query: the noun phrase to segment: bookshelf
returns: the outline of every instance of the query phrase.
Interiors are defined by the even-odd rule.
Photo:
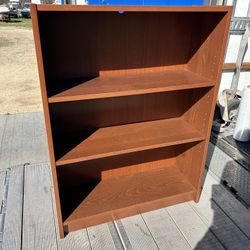
[[[82,228],[190,200],[198,201],[201,189],[201,184],[213,115],[226,45],[231,15],[231,7],[224,6],[202,7],[83,6],[65,6],[37,5],[31,4],[33,28],[44,111],[60,235],[64,237],[66,233]]]

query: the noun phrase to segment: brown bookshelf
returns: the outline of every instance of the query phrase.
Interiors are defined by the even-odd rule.
[[[203,172],[210,132],[225,50],[231,14],[231,7],[222,6],[202,7],[69,6],[31,5],[33,27],[46,126],[60,235],[62,237],[70,231],[178,203],[191,200],[199,201]]]

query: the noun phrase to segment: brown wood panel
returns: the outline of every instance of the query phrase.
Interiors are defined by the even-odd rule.
[[[215,81],[215,87],[210,90],[199,104],[197,105],[184,115],[184,119],[191,120],[195,127],[201,127],[204,131],[206,135],[206,139],[203,146],[200,146],[190,154],[192,155],[199,154],[198,161],[196,158],[195,162],[201,167],[198,168],[196,173],[197,177],[197,182],[193,184],[198,188],[195,200],[197,203],[200,196],[202,177],[203,175],[208,146],[211,130],[214,112],[216,104],[218,91],[221,77],[224,58],[229,30],[230,23],[232,12],[232,8],[229,8],[227,12],[222,15],[218,15],[214,20],[216,25],[213,24],[211,31],[212,20],[208,16],[204,15],[203,20],[203,26],[200,26],[200,30],[193,31],[193,36],[199,32],[202,34],[207,31],[204,26],[210,30],[210,35],[193,55],[188,63],[188,69],[201,75],[207,77],[209,77]],[[187,175],[190,176],[194,162],[191,161],[185,166]],[[195,46],[196,40],[200,38],[194,37],[191,46]],[[201,117],[202,119],[197,119],[197,117]],[[199,113],[201,115],[194,115]]]
[[[223,13],[215,13],[212,20],[208,13],[206,14],[195,15],[192,21],[194,25],[192,31],[192,38],[190,46],[190,52],[191,54],[189,62],[187,63],[187,67],[189,70],[205,77],[208,77],[216,82],[220,78],[222,65],[221,64],[221,54],[224,53],[224,43],[227,39],[228,33],[226,35],[227,30],[226,28],[228,15],[231,15],[226,12]],[[199,36],[196,35],[199,34]]]
[[[185,143],[199,141],[204,139],[204,136],[199,131],[195,129],[186,122],[180,118],[174,118],[172,119],[168,119],[153,121],[123,125],[104,128],[100,128],[87,137],[84,141],[79,144],[58,160],[56,161],[56,165],[58,166],[66,164],[95,159],[105,157],[140,151]]]
[[[192,13],[164,13],[126,12],[122,15],[117,12],[84,12],[84,16],[81,12],[53,12],[38,12],[40,26],[44,65],[48,96],[52,96],[88,80],[100,76],[127,75],[141,73],[149,73],[163,71],[169,66],[181,67],[188,62],[190,54],[188,47],[191,41],[190,31],[192,20]],[[63,57],[60,55],[63,50]],[[162,30],[167,30],[167,32],[162,32]]]
[[[194,187],[194,188],[198,190],[201,188],[200,185],[199,180],[200,176],[201,175],[197,174],[202,172],[204,167],[201,163],[203,158],[203,154],[205,145],[204,141],[196,144],[191,147],[188,145],[180,145],[176,150],[176,154],[178,154],[176,158],[176,165],[178,168],[188,180]]]
[[[195,95],[198,99],[202,97],[202,91],[195,90],[186,90],[184,91],[176,91],[132,96],[112,98],[107,98],[94,100],[90,100],[71,102],[63,102],[50,104],[50,113],[53,132],[55,136],[57,133],[65,135],[68,132],[73,133],[75,132],[80,133],[84,130],[95,128],[105,127],[124,124],[154,120],[172,118],[182,116],[188,108],[193,105],[190,95]],[[204,88],[203,95],[207,92],[211,88]],[[177,101],[182,99],[182,102]]]
[[[37,5],[31,4],[30,7],[32,20],[32,24],[35,46],[37,59],[38,69],[42,99],[44,114],[45,122],[47,137],[49,151],[53,183],[54,187],[56,207],[59,230],[60,238],[64,237],[64,233],[63,226],[60,201],[59,196],[59,190],[57,178],[55,161],[53,141],[51,128],[49,111],[47,97],[47,90],[45,78],[43,58],[42,49],[41,50],[40,32],[38,18]]]
[[[122,96],[144,94],[161,92],[168,91],[188,89],[199,88],[204,87],[213,86],[213,82],[208,79],[185,70],[174,70],[170,71],[154,73],[138,74],[134,74],[122,76],[106,77],[97,77],[64,91],[49,98],[49,103],[57,102],[70,101],[83,100],[103,98],[112,97],[118,97]]]
[[[200,6],[180,7],[170,6],[166,7],[162,6],[112,6],[86,6],[82,5],[78,6],[72,5],[67,5],[63,6],[59,5],[52,6],[45,4],[39,4],[36,8],[40,11],[99,11],[103,12],[108,11],[129,11],[134,12],[132,11],[155,12],[226,12],[230,10],[231,10],[231,6]]]
[[[66,219],[76,208],[91,191],[94,185],[102,180],[106,180],[121,176],[126,176],[148,171],[159,169],[171,165],[175,165],[175,161],[176,153],[181,154],[181,148],[177,149],[178,145],[172,147],[168,147],[137,152],[115,156],[108,157],[61,166],[57,168],[58,180],[60,189],[63,219]],[[67,195],[70,191],[74,191],[74,195]],[[78,187],[85,186],[84,191]]]
[[[228,72],[234,72],[236,69],[236,63],[224,63],[223,66],[223,71]],[[243,62],[241,66],[241,70],[244,71],[249,71],[250,69],[250,63],[248,62]]]
[[[75,230],[96,223],[102,223],[107,221],[142,212],[148,211],[149,209],[163,207],[180,201],[184,201],[194,198],[195,190],[175,166],[169,166],[159,170],[155,170],[150,172],[146,172],[128,176],[119,177],[107,180],[103,180],[97,184],[91,192],[86,198],[65,221],[64,224],[65,231]]]
[[[64,165],[57,168],[59,178],[59,182],[63,184],[62,187],[67,186],[83,184],[89,182],[103,180],[115,177],[128,175],[156,169],[161,168],[165,166],[171,165],[175,165],[176,159],[176,155],[182,153],[182,147],[179,145],[176,146],[153,149],[125,154],[109,157],[102,158],[70,164]],[[188,143],[189,147],[196,144],[192,143]]]

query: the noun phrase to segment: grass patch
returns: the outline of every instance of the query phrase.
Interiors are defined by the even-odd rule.
[[[9,27],[26,28],[31,29],[32,27],[31,18],[11,18],[11,21],[10,22],[6,22],[0,21],[0,27]]]
[[[8,39],[5,37],[0,37],[0,48],[3,47],[7,47],[13,44],[12,43],[9,39]]]

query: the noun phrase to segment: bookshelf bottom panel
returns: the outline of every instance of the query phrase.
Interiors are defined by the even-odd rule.
[[[67,195],[68,199],[64,199],[64,202],[71,202],[70,199],[77,193],[81,192],[85,193],[88,189],[89,192],[79,204],[77,208],[72,212],[64,222],[64,228],[65,232],[68,232],[93,225],[102,223],[128,216],[152,210],[194,199],[196,192],[194,188],[183,175],[176,166],[168,166],[161,169],[144,172],[131,175],[102,180],[98,183],[82,186],[77,189],[69,191]]]

